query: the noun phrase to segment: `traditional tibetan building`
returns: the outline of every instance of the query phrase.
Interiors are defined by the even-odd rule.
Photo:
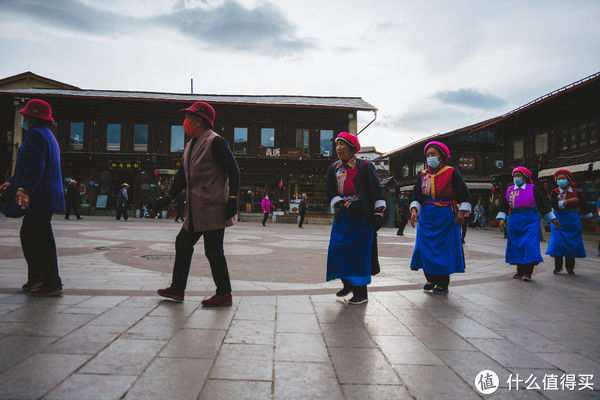
[[[260,211],[260,199],[268,193],[280,210],[288,210],[290,201],[305,193],[309,196],[309,212],[328,212],[329,208],[324,191],[324,174],[334,158],[334,137],[341,131],[357,132],[357,115],[359,111],[376,112],[376,107],[357,97],[207,95],[82,89],[28,73],[0,80],[0,129],[8,151],[2,166],[4,175],[10,175],[22,136],[18,111],[30,98],[44,99],[51,104],[56,124],[54,131],[60,145],[63,177],[77,179],[85,193],[85,200],[92,206],[96,205],[99,197],[111,207],[118,189],[122,182],[129,182],[135,202],[151,199],[166,188],[171,177],[180,166],[182,152],[186,140],[178,110],[196,101],[207,101],[216,110],[215,131],[227,140],[238,162],[241,172],[240,210],[244,212]]]

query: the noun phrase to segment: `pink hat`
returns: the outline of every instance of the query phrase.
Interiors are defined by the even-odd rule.
[[[528,178],[530,182],[532,181],[531,176],[532,178],[532,172],[528,169],[524,167],[521,166],[515,167],[512,172],[513,177],[515,173],[516,172],[520,172]]]
[[[427,154],[427,149],[432,146],[439,150],[445,157],[445,161],[447,161],[450,157],[450,151],[448,147],[444,144],[440,142],[434,141],[430,141],[432,142],[427,143],[424,149],[424,153]]]
[[[193,103],[190,107],[179,110],[180,114],[187,112],[203,117],[210,123],[212,128],[214,125],[215,115],[215,111],[212,106],[205,102],[200,101]]]
[[[356,154],[360,151],[361,147],[359,142],[357,136],[344,131],[343,131],[336,137],[336,141],[341,140],[345,142],[347,144],[353,149]]]

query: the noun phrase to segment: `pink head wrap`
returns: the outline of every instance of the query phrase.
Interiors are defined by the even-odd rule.
[[[528,169],[524,167],[521,166],[515,167],[512,172],[513,177],[515,173],[516,172],[520,172],[528,178],[531,183],[532,181],[532,172]]]
[[[425,145],[424,152],[426,155],[427,153],[427,149],[432,146],[436,148],[442,153],[445,158],[446,163],[447,161],[450,157],[451,156],[449,148],[444,144],[440,142],[435,141],[431,141]]]
[[[343,131],[336,137],[336,141],[341,140],[348,144],[350,147],[354,149],[355,153],[357,153],[360,151],[361,147],[359,142],[357,136],[344,131]]]

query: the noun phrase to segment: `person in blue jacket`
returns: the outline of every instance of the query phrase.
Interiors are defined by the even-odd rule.
[[[59,274],[56,247],[51,224],[52,214],[65,209],[64,195],[60,165],[60,152],[58,142],[49,128],[53,121],[50,104],[42,100],[32,99],[26,104],[25,108],[19,111],[23,116],[22,127],[25,132],[23,142],[18,151],[14,175],[0,186],[0,192],[12,190],[11,202],[5,213],[7,217],[17,217],[24,216],[20,232],[22,248],[28,267],[28,279],[21,289],[36,296],[58,296],[62,294],[62,284]]]

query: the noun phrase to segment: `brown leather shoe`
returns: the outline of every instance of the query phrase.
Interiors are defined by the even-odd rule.
[[[206,299],[204,299],[201,303],[203,307],[215,307],[228,306],[232,306],[232,297],[231,293],[227,293],[229,294],[221,295],[215,295],[210,298]]]
[[[40,288],[42,286],[42,282],[40,279],[39,281],[35,280],[29,280],[22,286],[22,290],[25,292],[30,292],[33,290]]]
[[[42,285],[38,288],[30,291],[30,294],[34,296],[41,297],[50,297],[61,296],[63,293],[62,289],[62,285],[52,286],[46,286]]]
[[[170,286],[171,287],[168,287],[163,289],[159,289],[157,292],[160,296],[171,299],[177,302],[183,302],[184,300],[184,290],[179,290],[174,288]]]

